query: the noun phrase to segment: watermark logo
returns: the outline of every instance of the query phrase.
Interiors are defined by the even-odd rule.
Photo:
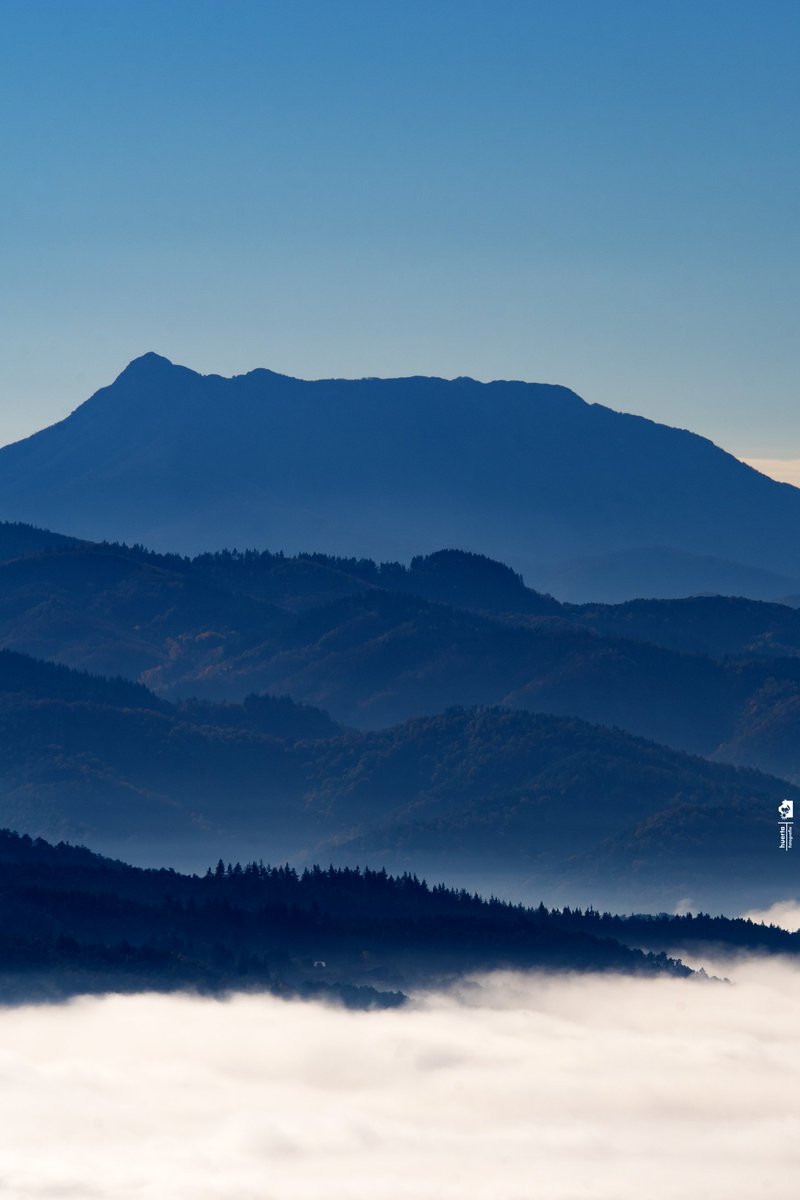
[[[779,825],[779,846],[781,851],[788,851],[792,848],[793,842],[793,831],[794,801],[785,798],[778,806],[778,811],[780,820]]]

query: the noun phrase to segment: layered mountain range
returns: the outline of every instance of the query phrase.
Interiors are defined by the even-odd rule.
[[[0,620],[0,824],[34,836],[82,841],[143,865],[196,866],[219,854],[407,869],[523,899],[667,908],[690,902],[738,909],[796,892],[795,856],[778,851],[778,803],[800,797],[800,610],[773,598],[799,593],[800,491],[763,477],[700,437],[590,404],[563,388],[509,382],[421,379],[303,382],[260,370],[231,380],[198,374],[148,354],[56,426],[0,451]]]
[[[800,709],[800,612],[786,606],[722,597],[577,606],[529,590],[509,567],[479,556],[449,551],[416,557],[409,566],[315,556],[207,554],[189,560],[122,546],[85,543],[17,525],[0,526],[0,640],[9,648],[0,654],[0,823],[35,835],[81,841],[137,861],[196,866],[220,851],[239,857],[255,849],[270,860],[359,862],[415,870],[528,899],[670,906],[687,897],[711,905],[762,903],[795,886],[794,858],[777,852],[777,804],[797,794]]]
[[[261,369],[230,379],[199,374],[147,353],[60,423],[0,451],[0,512],[5,518],[63,530],[83,538],[123,540],[183,554],[231,546],[398,559],[450,546],[502,559],[537,587],[574,601],[723,592],[771,599],[799,592],[800,491],[765,477],[698,435],[586,402],[565,387],[515,382],[425,378],[302,381]]]
[[[173,863],[196,867],[220,852],[231,858],[257,853],[268,861],[363,863],[424,872],[508,895],[621,905],[645,899],[665,907],[690,894],[699,902],[722,903],[735,873],[737,902],[761,903],[778,882],[791,886],[793,861],[774,852],[778,802],[787,797],[800,801],[800,791],[780,779],[682,754],[623,733],[573,719],[492,708],[456,709],[371,733],[341,729],[316,710],[287,701],[254,696],[242,705],[162,702],[140,685],[88,675],[6,651],[0,652],[0,824],[36,835],[80,842],[145,863]]]
[[[575,606],[532,591],[511,569],[484,557],[451,551],[413,558],[410,566],[315,556],[208,554],[187,560],[122,546],[81,543],[12,525],[0,526],[0,642],[8,648],[89,671],[137,679],[162,698],[239,703],[252,693],[278,693],[320,708],[345,725],[371,730],[443,710],[450,706],[498,705],[578,718],[610,726],[693,753],[800,781],[800,611],[787,606],[726,597]]]

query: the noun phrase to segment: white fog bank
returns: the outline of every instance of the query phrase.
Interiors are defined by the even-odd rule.
[[[678,980],[496,975],[447,995],[428,996],[409,1009],[365,1014],[268,998],[239,997],[227,1002],[154,996],[87,999],[64,1006],[0,1010],[0,1197],[71,1197],[87,1200],[591,1200],[787,1200],[796,1196],[800,1174],[800,1124],[796,1091],[800,1068],[800,971],[779,963],[753,961],[736,966],[734,985]]]
[[[800,931],[800,903],[795,898],[774,902],[770,907],[762,910],[753,910],[746,912],[743,916],[757,922],[769,925],[772,924],[792,932]]]

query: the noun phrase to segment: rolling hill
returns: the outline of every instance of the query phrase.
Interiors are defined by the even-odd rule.
[[[730,597],[632,601],[619,605],[567,605],[528,589],[513,570],[483,557],[450,550],[413,558],[410,565],[308,555],[207,553],[190,560],[123,546],[53,542],[52,548],[40,549],[43,531],[30,530],[30,553],[19,555],[27,535],[19,526],[0,526],[0,645],[96,673],[134,677],[165,699],[198,698],[207,703],[239,703],[252,693],[278,693],[329,711],[337,722],[375,729],[458,705],[504,705],[610,724],[683,750],[800,780],[800,611],[784,606]]]
[[[762,902],[779,886],[795,887],[794,859],[777,851],[777,804],[787,795],[800,803],[800,791],[780,779],[682,754],[625,733],[569,718],[492,708],[459,708],[369,733],[338,728],[324,713],[284,700],[255,696],[243,705],[171,704],[124,680],[107,680],[5,651],[0,654],[0,824],[42,837],[84,842],[133,861],[195,867],[217,855],[311,862],[364,863],[429,873],[486,890],[541,898],[623,905],[646,900],[663,909],[688,894],[724,907],[735,885],[736,904]]]

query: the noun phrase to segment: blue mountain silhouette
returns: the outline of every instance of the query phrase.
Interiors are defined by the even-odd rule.
[[[0,515],[84,537],[142,542],[156,549],[193,552],[227,545],[401,559],[449,546],[489,554],[523,573],[527,583],[576,600],[721,591],[766,598],[799,591],[800,489],[774,482],[698,435],[584,401],[565,387],[520,382],[425,378],[302,381],[262,369],[229,379],[198,374],[152,353],[140,357],[63,421],[0,451]]]

